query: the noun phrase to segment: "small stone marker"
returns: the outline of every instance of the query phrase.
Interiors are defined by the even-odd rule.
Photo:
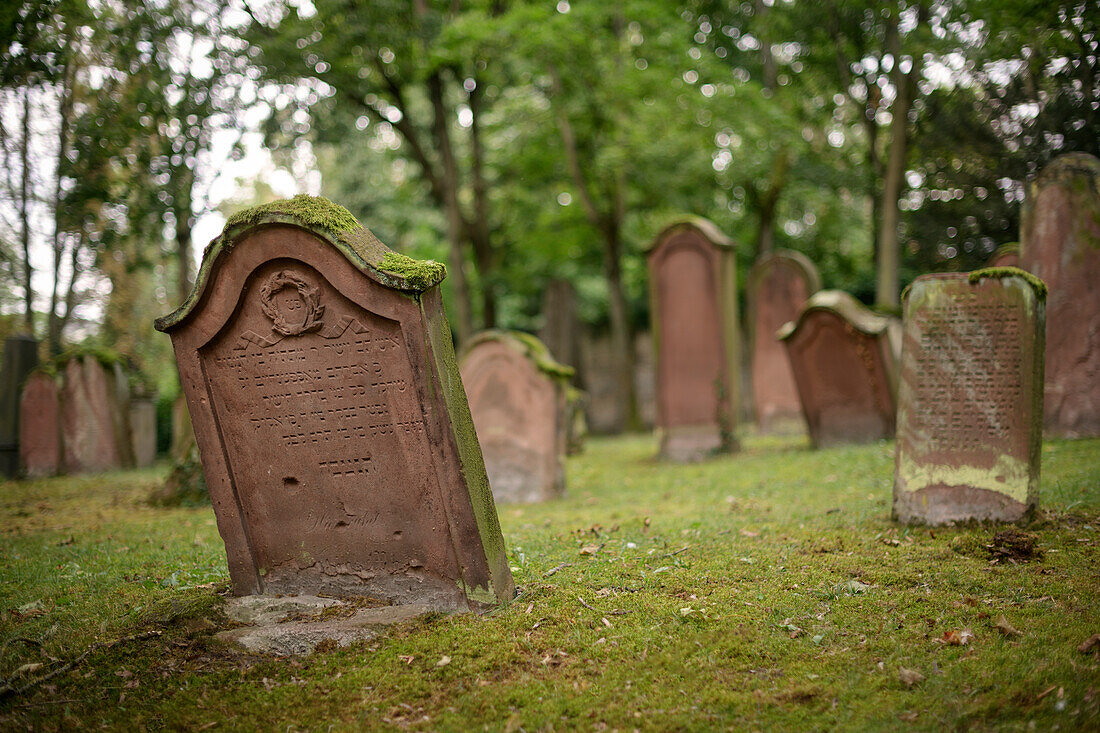
[[[692,218],[674,223],[662,231],[646,255],[650,277],[650,297],[656,355],[657,415],[662,457],[675,461],[697,461],[712,453],[736,449],[735,430],[739,410],[740,366],[734,243],[706,219]]]
[[[895,424],[896,360],[889,336],[890,319],[873,313],[849,294],[838,290],[818,291],[808,300],[796,321],[786,324],[778,334],[786,346],[811,440],[816,448],[839,444],[871,442],[893,437]]]
[[[96,472],[119,468],[122,464],[116,440],[116,428],[115,379],[93,354],[70,358],[64,367],[61,401],[61,424],[64,468],[67,473]]]
[[[19,446],[23,472],[29,477],[55,476],[61,470],[61,439],[59,389],[55,375],[36,370],[26,381],[21,400],[20,439]]]
[[[1048,286],[1045,367],[1045,429],[1049,436],[1074,437],[1100,436],[1100,262],[1100,160],[1085,153],[1072,153],[1058,158],[1029,183],[1021,217],[1021,250],[1020,267],[1039,277]]]
[[[900,376],[893,515],[901,521],[934,524],[973,519],[1016,521],[1037,505],[1041,443],[1045,285],[1033,276],[1015,268],[995,268],[975,272],[926,275],[916,279],[905,295],[903,352]]]
[[[247,210],[230,218],[223,233],[206,250],[193,293],[179,310],[157,321],[157,328],[171,335],[184,391],[236,594],[316,594],[374,596],[400,605],[423,604],[439,610],[478,609],[512,599],[514,591],[498,521],[457,366],[438,284],[446,275],[442,265],[414,260],[390,251],[344,209],[324,199],[300,196]]]
[[[991,256],[987,263],[987,267],[1020,267],[1020,248],[1018,243],[1009,243],[999,247]]]
[[[13,477],[18,475],[20,461],[19,432],[20,396],[22,385],[30,373],[37,365],[38,343],[32,337],[19,335],[8,337],[4,343],[0,368],[0,476]]]
[[[574,370],[555,362],[546,348],[535,336],[516,332],[488,331],[477,335],[464,347],[460,362],[460,370],[494,498],[498,502],[537,502],[563,495],[565,488],[564,460],[567,447],[568,424],[572,418],[568,398],[569,382]]]
[[[751,369],[754,413],[758,429],[763,433],[804,432],[805,426],[801,405],[786,349],[776,336],[777,331],[785,324],[796,319],[805,301],[820,288],[820,277],[812,262],[802,254],[794,251],[781,250],[761,257],[753,267],[749,277],[748,296],[753,331]]]

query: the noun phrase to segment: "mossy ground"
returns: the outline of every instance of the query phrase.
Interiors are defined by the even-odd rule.
[[[543,505],[498,507],[520,598],[491,614],[442,617],[405,624],[367,646],[320,652],[299,662],[257,658],[217,645],[210,632],[226,623],[216,607],[227,580],[224,553],[210,508],[158,509],[144,502],[161,471],[0,484],[0,645],[0,676],[21,682],[75,657],[91,643],[156,629],[163,635],[92,653],[77,667],[26,694],[0,700],[0,728],[53,730],[85,727],[262,730],[394,729],[437,730],[1030,730],[1100,728],[1100,658],[1076,650],[1100,625],[1100,441],[1051,442],[1043,446],[1042,513],[1026,530],[1037,537],[1041,560],[992,562],[988,546],[1000,524],[938,529],[900,527],[889,519],[893,444],[810,451],[802,440],[749,437],[741,454],[687,467],[657,463],[652,437],[590,440],[585,454],[569,459],[569,497]],[[926,678],[910,688],[899,679],[899,668],[919,671]],[[965,646],[945,643],[944,636],[966,630],[974,635]],[[995,627],[1002,615],[1022,636],[1007,636]]]

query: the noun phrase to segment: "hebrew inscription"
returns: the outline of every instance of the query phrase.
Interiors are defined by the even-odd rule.
[[[331,576],[348,571],[341,558],[366,558],[392,572],[423,564],[428,542],[421,543],[417,527],[446,527],[436,480],[428,462],[416,459],[430,454],[423,415],[400,325],[356,306],[331,287],[320,274],[303,264],[277,260],[260,269],[249,281],[236,314],[203,351],[204,372],[216,407],[215,412],[244,513],[257,533],[251,539],[262,565],[275,573],[311,570]],[[409,514],[414,508],[421,520],[413,524]]]
[[[917,404],[938,408],[921,410],[916,416],[928,437],[930,451],[973,451],[995,446],[1006,449],[1021,398],[1021,331],[1024,326],[1022,309],[1005,303],[974,303],[972,298],[961,298],[954,301],[924,308],[913,316],[913,328],[920,334],[916,362],[921,377],[913,387]]]

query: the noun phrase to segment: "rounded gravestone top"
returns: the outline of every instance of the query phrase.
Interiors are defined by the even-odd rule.
[[[777,337],[782,340],[790,338],[799,328],[811,312],[821,310],[833,312],[865,334],[875,336],[885,332],[889,327],[890,319],[875,313],[861,303],[853,296],[846,292],[838,290],[823,290],[816,293],[807,300],[797,319],[784,325],[777,333]]]
[[[464,361],[477,346],[490,342],[504,343],[529,358],[539,370],[552,378],[564,381],[570,380],[575,374],[574,368],[557,362],[543,342],[533,335],[524,332],[492,329],[477,334],[470,339],[463,348],[460,361]]]
[[[770,265],[779,262],[793,266],[803,277],[810,293],[817,292],[821,287],[821,279],[817,268],[807,256],[798,251],[786,249],[777,249],[759,257],[753,265],[749,275],[748,288],[750,292],[754,291],[761,273]]]
[[[710,242],[720,248],[731,250],[735,248],[734,241],[720,230],[718,226],[706,218],[691,215],[678,217],[667,223],[659,232],[646,252],[648,254],[652,253],[675,232],[685,229],[692,229],[700,233]]]
[[[178,309],[156,321],[154,326],[161,331],[168,331],[187,319],[199,301],[209,282],[214,263],[255,229],[281,224],[295,226],[308,231],[337,250],[370,279],[385,287],[395,290],[417,293],[425,291],[441,282],[446,276],[446,267],[438,262],[416,260],[391,250],[358,222],[347,209],[324,198],[299,194],[291,199],[280,200],[249,208],[230,216],[222,232],[205,250],[192,292]]]

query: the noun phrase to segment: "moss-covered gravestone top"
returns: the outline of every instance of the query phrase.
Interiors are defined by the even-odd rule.
[[[986,264],[986,267],[1020,267],[1020,248],[1018,243],[1007,243],[997,248],[990,257]]]
[[[571,418],[568,399],[569,383],[574,369],[555,362],[541,341],[529,334],[503,331],[488,331],[475,336],[464,348],[460,361],[460,369],[494,498],[501,502],[537,502],[560,496],[565,490],[564,460],[567,447],[568,422]]]
[[[1041,278],[1049,288],[1045,364],[1045,428],[1050,436],[1077,437],[1100,436],[1100,262],[1100,160],[1085,153],[1073,153],[1057,158],[1029,183],[1021,217],[1020,267]]]
[[[967,273],[925,275],[916,279],[905,295],[903,348],[900,376],[893,513],[900,521],[935,524],[972,519],[1018,520],[1037,504],[1041,447],[1045,285],[1029,274],[1016,268],[996,268]]]
[[[662,457],[676,461],[694,461],[718,451],[735,449],[735,421],[739,411],[740,357],[734,243],[711,222],[697,217],[674,222],[659,233],[647,255],[650,283],[650,300],[656,357],[657,417]]]
[[[181,308],[157,322],[157,328],[170,334],[236,594],[292,594],[371,595],[398,604],[419,604],[441,609],[479,608],[511,599],[514,591],[497,517],[457,367],[438,285],[446,273],[440,264],[412,260],[389,250],[344,209],[323,199],[301,196],[244,212],[230,219],[222,235],[207,248],[193,293]]]
[[[754,413],[758,429],[764,433],[789,432],[805,432],[801,406],[786,350],[775,334],[783,325],[797,318],[805,301],[820,288],[820,277],[814,264],[801,253],[780,249],[759,258],[750,272],[748,287],[748,299],[752,329],[751,381]]]
[[[810,297],[796,320],[785,325],[777,334],[786,346],[811,440],[818,447],[847,443],[863,443],[893,437],[895,427],[896,361],[889,337],[890,319],[872,312],[847,293],[836,290],[824,290]]]

